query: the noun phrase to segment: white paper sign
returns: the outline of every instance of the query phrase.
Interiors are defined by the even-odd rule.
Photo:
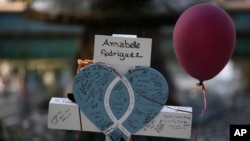
[[[129,38],[119,37],[109,36],[99,35],[95,35],[94,54],[94,62],[104,62],[110,64],[118,65],[133,66],[150,66],[151,54],[151,49],[152,39],[146,38]]]

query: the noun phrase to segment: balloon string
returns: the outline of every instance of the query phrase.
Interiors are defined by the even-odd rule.
[[[191,112],[186,110],[182,110],[170,107],[171,106],[166,106],[170,109],[172,109],[176,111],[189,113],[194,114],[200,114],[201,117],[205,111],[207,106],[206,101],[206,92],[205,87],[203,83],[198,83],[197,86],[202,86],[203,98],[203,109],[201,111],[197,112]],[[165,104],[158,102],[146,96],[139,93],[139,95],[148,100],[154,103],[158,104],[162,106],[165,106]]]
[[[170,107],[171,106],[166,106],[170,109],[172,109],[176,111],[188,113],[193,114],[199,114],[199,120],[200,120],[206,110],[207,106],[206,90],[205,87],[204,83],[201,80],[197,85],[197,87],[200,87],[201,85],[203,96],[203,107],[201,111],[197,112],[191,112],[186,110],[182,110]],[[163,104],[152,99],[147,97],[147,96],[140,94],[139,95],[148,100],[157,104],[162,105],[160,106],[165,106],[165,104]],[[198,136],[199,132],[200,122],[197,126],[195,133],[195,137],[194,140],[197,141]]]
[[[198,88],[200,85],[202,87],[203,99],[203,107],[201,111],[197,112],[191,112],[186,110],[182,110],[170,107],[171,106],[166,106],[170,109],[172,109],[177,111],[189,113],[194,114],[199,114],[201,117],[205,111],[207,106],[206,97],[206,93],[205,84],[204,86],[203,82],[201,82],[197,84]]]
[[[203,108],[200,114],[199,119],[198,125],[197,125],[195,133],[194,141],[197,141],[200,129],[200,121],[207,107],[206,92],[205,86],[202,81],[201,82],[197,84],[197,86],[201,86],[202,87],[203,99]]]
[[[167,106],[169,108],[177,111],[189,113],[194,114],[199,114],[199,122],[196,128],[195,133],[194,141],[198,141],[197,140],[199,134],[200,128],[200,119],[201,119],[203,115],[206,110],[207,106],[206,90],[204,83],[201,81],[196,85],[199,87],[201,86],[202,87],[203,99],[203,107],[201,111],[197,112],[191,112],[189,111],[176,109],[171,107]]]
[[[203,108],[200,114],[200,117],[203,115],[207,107],[207,103],[206,100],[207,102],[206,95],[206,91],[205,86],[203,82],[201,82],[197,84],[198,88],[200,85],[202,87],[203,99]]]

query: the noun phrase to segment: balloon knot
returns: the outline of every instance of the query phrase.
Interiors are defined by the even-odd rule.
[[[201,81],[195,85],[197,85],[197,87],[198,87],[203,85],[203,81]]]

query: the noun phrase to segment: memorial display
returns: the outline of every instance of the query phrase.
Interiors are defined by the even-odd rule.
[[[59,129],[85,131],[101,132],[108,136],[106,140],[117,141],[123,140],[130,141],[132,135],[137,135],[167,137],[187,139],[191,139],[192,113],[198,113],[201,118],[206,109],[206,90],[203,82],[212,78],[218,74],[224,67],[232,55],[235,47],[236,37],[234,26],[232,21],[225,11],[215,5],[209,4],[197,4],[184,11],[176,23],[173,33],[173,46],[177,59],[187,73],[199,81],[198,86],[201,86],[203,95],[203,109],[199,112],[193,112],[191,107],[166,106],[169,90],[168,84],[163,75],[158,71],[150,67],[152,38],[138,38],[134,35],[116,35],[111,36],[105,35],[95,35],[94,50],[94,56],[93,60],[78,60],[78,64],[77,73],[72,84],[73,90],[73,95],[71,95],[71,100],[62,98],[51,98],[49,109],[48,127],[54,129]],[[196,130],[195,141],[198,135],[198,130]]]
[[[64,98],[52,98],[50,102],[49,111],[48,127],[54,129],[61,129],[86,131],[101,132],[108,136],[108,140],[117,141],[121,139],[130,140],[131,135],[141,135],[166,137],[189,138],[191,137],[192,108],[188,107],[168,106],[164,105],[167,101],[169,88],[167,82],[162,74],[156,70],[150,67],[151,51],[151,44],[152,40],[147,38],[137,38],[136,36],[120,35],[107,36],[103,35],[95,35],[94,60],[78,60],[78,64],[77,73],[74,79],[73,86],[73,102]]]

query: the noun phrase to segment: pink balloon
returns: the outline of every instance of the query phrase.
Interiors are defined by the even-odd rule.
[[[183,67],[188,74],[197,79],[201,81],[207,80],[217,75],[225,66],[232,55],[235,47],[236,39],[236,34],[233,22],[229,15],[222,9],[214,5],[210,4],[197,4],[184,11],[177,21],[174,29],[173,36],[173,44],[175,53],[178,61]]]

